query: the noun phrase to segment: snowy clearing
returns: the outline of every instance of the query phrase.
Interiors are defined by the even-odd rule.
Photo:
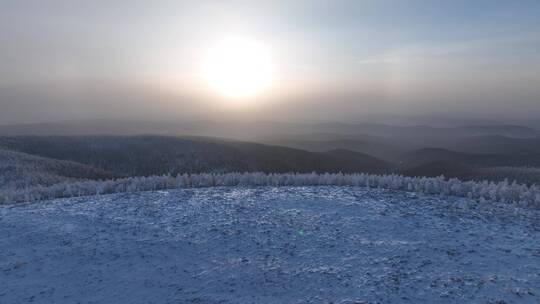
[[[0,303],[408,303],[539,303],[540,297],[540,210],[518,209],[505,204],[477,203],[465,198],[445,198],[419,195],[407,192],[350,187],[323,186],[316,187],[221,187],[118,194],[57,200],[38,203],[0,206]]]

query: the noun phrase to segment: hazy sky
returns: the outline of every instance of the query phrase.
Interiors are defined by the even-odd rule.
[[[62,120],[102,118],[187,120],[204,119],[354,120],[370,114],[441,115],[505,119],[540,117],[540,1],[408,0],[300,1],[176,1],[0,0],[0,124]],[[232,107],[210,88],[201,74],[204,56],[215,42],[230,35],[257,41],[271,55],[274,73],[270,86],[244,103],[244,107]]]

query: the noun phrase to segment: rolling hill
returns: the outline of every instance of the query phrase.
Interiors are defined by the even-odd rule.
[[[407,153],[400,157],[399,162],[409,167],[434,162],[452,162],[476,166],[540,166],[540,154],[536,155],[506,154],[480,154],[459,152],[438,148],[424,148]]]
[[[132,136],[17,136],[0,138],[0,147],[11,150],[45,157],[76,162],[113,173],[118,176],[138,176],[171,173],[220,172],[243,171],[281,172],[360,172],[381,173],[392,169],[392,164],[370,156],[352,151],[339,151],[319,153],[290,148],[252,143],[199,137]]]
[[[86,165],[70,161],[60,160],[37,156],[24,153],[4,150],[0,148],[0,189],[11,189],[15,190],[33,186],[49,186],[57,183],[69,181],[77,181],[89,179],[105,179],[115,177],[112,173]]]

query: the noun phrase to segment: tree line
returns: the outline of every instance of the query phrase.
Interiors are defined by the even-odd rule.
[[[536,208],[540,208],[540,186],[520,184],[506,180],[498,182],[480,181],[462,181],[456,178],[448,179],[443,176],[435,177],[411,177],[394,174],[385,175],[328,173],[323,174],[313,173],[289,173],[233,172],[231,173],[213,173],[166,175],[122,178],[109,180],[64,182],[49,186],[36,186],[23,189],[5,189],[0,192],[0,203],[26,202],[59,198],[117,193],[171,189],[229,186],[349,186],[410,191],[433,195],[467,197],[475,200],[509,203]]]

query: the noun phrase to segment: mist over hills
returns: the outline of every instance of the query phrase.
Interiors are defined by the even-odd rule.
[[[301,123],[263,121],[259,122],[227,122],[205,121],[181,122],[159,122],[112,120],[83,120],[75,121],[9,125],[0,125],[0,135],[6,136],[15,135],[138,135],[146,134],[159,135],[183,135],[221,137],[240,139],[255,139],[267,136],[285,135],[328,134],[355,136],[359,135],[385,137],[430,138],[450,137],[499,135],[514,138],[536,138],[540,136],[540,132],[535,129],[523,126],[500,124],[455,126],[451,127],[435,127],[427,125],[391,125],[380,123],[349,123],[335,122]]]
[[[368,123],[346,123],[336,122],[314,123],[260,122],[223,122],[203,121],[174,123],[112,120],[88,120],[78,121],[0,126],[0,136],[29,135],[150,135],[218,137],[292,147],[317,152],[339,149],[346,149],[369,154],[375,157],[396,160],[401,154],[424,148],[438,148],[469,153],[496,154],[534,154],[540,152],[540,134],[538,130],[528,127],[513,125],[470,125],[446,127],[392,125]]]
[[[522,170],[527,170],[527,183],[534,179],[535,170],[526,169],[540,166],[540,138],[538,131],[528,127],[512,125],[415,126],[404,126],[368,123],[343,123],[339,122],[311,123],[245,122],[212,122],[206,121],[173,123],[105,120],[96,120],[20,125],[0,126],[0,149],[60,161],[67,161],[89,167],[114,177],[207,172],[255,171],[272,172],[338,172],[397,173],[414,176],[435,176],[442,175],[467,179],[493,178],[500,179],[500,172],[508,172],[508,179],[523,178]],[[82,173],[79,178],[87,178]]]

